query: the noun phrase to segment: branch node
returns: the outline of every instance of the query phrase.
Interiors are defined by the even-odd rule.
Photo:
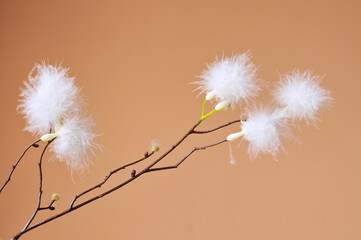
[[[136,174],[136,170],[134,168],[131,173],[131,176],[134,178]]]

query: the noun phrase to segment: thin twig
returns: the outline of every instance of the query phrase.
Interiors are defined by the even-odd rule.
[[[7,179],[0,189],[0,195],[2,191],[11,179],[11,177],[15,169],[19,163],[20,161],[28,150],[32,147],[36,147],[37,149],[38,145],[36,144],[42,140],[39,139],[35,141],[28,146],[24,151],[16,162],[12,167],[12,169],[9,174]]]
[[[42,185],[42,160],[46,150],[47,149],[49,145],[54,139],[50,141],[48,141],[41,154],[38,165],[39,169],[39,191],[37,207],[36,208],[28,222],[23,229],[23,231],[27,229],[35,217],[38,212],[40,208],[41,202],[42,192],[43,194]]]
[[[246,121],[244,120],[233,120],[235,121],[227,122],[227,123],[212,129],[203,131],[193,131],[194,134],[204,134],[212,132],[220,129],[226,127],[235,123],[237,123],[241,121]]]
[[[147,171],[148,172],[158,171],[165,170],[173,169],[178,168],[178,166],[182,164],[187,158],[195,152],[200,150],[204,150],[208,148],[213,147],[217,145],[221,144],[228,141],[225,139],[223,140],[213,144],[208,145],[201,147],[195,147],[183,158],[176,164],[171,166],[162,167],[156,168],[152,168]]]
[[[106,183],[111,176],[119,171],[124,169],[135,164],[140,162],[148,158],[154,154],[154,151],[149,152],[151,153],[146,152],[144,155],[144,157],[138,160],[128,164],[122,166],[110,172],[105,178],[102,182],[90,188],[79,194],[74,197],[69,207],[70,208],[72,208],[76,200],[83,195],[94,190],[95,189],[99,188]]]
[[[50,209],[51,210],[55,210],[55,207],[52,206],[55,201],[56,200],[52,200],[48,206],[46,207],[40,207],[39,210],[45,210]]]

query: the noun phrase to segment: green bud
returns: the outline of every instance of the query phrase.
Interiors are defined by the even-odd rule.
[[[54,201],[58,201],[60,197],[59,194],[55,193],[54,192],[51,196],[52,200]]]

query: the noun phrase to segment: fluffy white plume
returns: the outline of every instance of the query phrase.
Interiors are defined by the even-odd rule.
[[[214,93],[217,101],[230,101],[233,105],[243,100],[246,101],[250,98],[255,96],[258,94],[259,88],[257,84],[258,80],[256,75],[257,69],[254,63],[251,62],[251,54],[248,52],[242,54],[231,57],[219,59],[208,65],[207,64],[207,69],[204,69],[200,77],[202,80],[194,83],[200,85],[198,89],[201,89],[202,93],[207,93],[211,92]]]
[[[56,157],[59,161],[64,162],[74,170],[81,172],[88,167],[89,162],[88,157],[89,153],[93,153],[93,149],[95,145],[94,139],[97,135],[92,132],[93,123],[90,117],[81,117],[76,115],[71,117],[65,117],[63,120],[62,125],[57,133],[59,137],[57,137],[52,144],[51,150],[55,153]]]
[[[319,86],[321,79],[321,77],[317,75],[312,76],[310,71],[301,72],[296,69],[293,73],[282,76],[281,80],[276,87],[273,93],[276,102],[285,108],[284,114],[294,120],[298,120],[315,121],[317,114],[321,109],[329,107],[331,101],[330,92],[324,89]]]
[[[273,112],[268,109],[256,109],[248,114],[248,118],[246,121],[242,121],[242,131],[244,135],[244,139],[249,141],[248,152],[252,160],[256,158],[259,153],[271,153],[274,157],[279,150],[281,146],[281,136],[284,131],[284,125],[281,118],[277,117]]]
[[[51,127],[53,127],[56,121],[64,117],[65,115],[79,110],[79,89],[74,84],[74,78],[70,77],[67,72],[68,69],[64,68],[61,66],[54,66],[43,63],[41,64],[36,64],[29,76],[28,81],[24,81],[26,88],[22,89],[20,103],[18,108],[24,116],[26,123],[25,129],[35,134],[44,134],[48,132]]]

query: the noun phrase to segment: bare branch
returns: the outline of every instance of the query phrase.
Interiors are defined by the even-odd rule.
[[[213,132],[222,128],[226,127],[235,123],[237,123],[241,121],[246,121],[244,120],[233,120],[235,121],[227,122],[227,123],[212,129],[203,131],[193,131],[194,134],[204,134],[208,133]]]
[[[28,222],[23,229],[23,231],[27,229],[35,217],[38,212],[40,208],[41,202],[42,192],[43,194],[42,187],[42,160],[46,150],[51,143],[54,139],[50,141],[48,141],[41,154],[38,165],[39,169],[39,188],[38,203],[36,208]]]
[[[16,162],[12,167],[12,170],[11,170],[9,175],[7,179],[0,189],[0,195],[2,191],[11,179],[11,177],[15,169],[28,150],[32,147],[35,147],[36,148],[40,145],[36,144],[42,140],[39,139],[35,141],[28,146],[24,151]]]

